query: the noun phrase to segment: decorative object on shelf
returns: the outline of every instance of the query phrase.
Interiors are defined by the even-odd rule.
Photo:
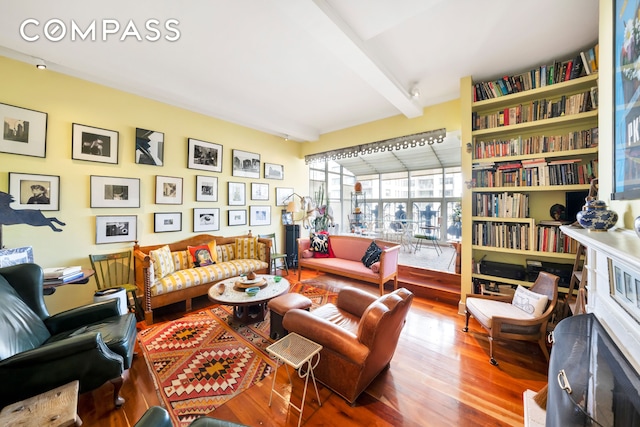
[[[566,219],[566,207],[560,204],[555,204],[551,206],[550,211],[550,215],[552,219],[557,221]]]
[[[584,228],[590,231],[607,231],[615,225],[618,219],[618,214],[614,211],[608,209],[604,200],[596,200],[588,198],[584,206],[582,211],[578,212],[576,216],[579,224]]]
[[[357,194],[358,193],[362,192],[362,183],[358,181],[354,183],[354,190]]]

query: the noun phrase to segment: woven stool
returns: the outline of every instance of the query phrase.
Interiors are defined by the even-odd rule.
[[[298,309],[309,310],[312,304],[310,299],[298,293],[288,293],[270,300],[267,305],[270,311],[270,337],[273,339],[278,339],[283,337],[289,333],[285,330],[282,323],[284,315],[291,309]]]

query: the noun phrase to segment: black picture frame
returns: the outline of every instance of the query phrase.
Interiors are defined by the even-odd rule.
[[[242,177],[259,179],[261,170],[260,163],[260,154],[256,153],[253,153],[241,150],[233,149],[232,152],[232,176],[237,177]]]
[[[157,166],[163,166],[164,162],[164,133],[140,128],[136,128],[136,139],[135,162],[137,164],[141,164]]]
[[[95,208],[140,208],[140,178],[128,178],[101,176],[92,176],[90,178],[90,207]]]
[[[212,176],[196,175],[196,201],[201,202],[218,202],[218,178]]]
[[[228,212],[228,226],[239,226],[247,224],[247,213],[246,209],[229,209]]]
[[[640,102],[638,97],[640,93],[640,78],[636,71],[636,67],[640,62],[640,51],[634,50],[631,53],[636,56],[629,58],[630,53],[623,46],[629,42],[625,40],[625,34],[634,37],[635,31],[629,31],[625,29],[625,23],[634,21],[640,12],[640,4],[635,9],[625,0],[613,0],[614,55],[613,77],[614,113],[613,173],[612,200],[630,200],[640,198],[640,169],[637,165],[640,161],[640,135],[636,132],[629,130],[637,128],[631,124],[640,119]]]
[[[251,185],[251,200],[269,200],[269,184],[252,182]]]
[[[167,204],[182,205],[183,201],[183,177],[176,177],[156,175],[156,181],[155,204]]]
[[[264,179],[273,179],[284,180],[284,167],[283,165],[264,162]]]
[[[176,232],[182,230],[182,212],[158,212],[154,214],[154,233],[171,232]]]
[[[14,199],[12,206],[13,209],[28,209],[46,211],[56,211],[60,210],[60,176],[9,172],[9,193]]]
[[[255,206],[250,206],[249,209],[250,214],[249,225],[252,226],[256,226],[271,225],[271,206],[265,205],[257,205]]]
[[[72,123],[72,159],[113,164],[118,164],[119,140],[119,132],[75,123]]]
[[[197,232],[216,231],[220,229],[220,208],[193,208],[193,231]]]
[[[96,244],[129,242],[137,240],[137,215],[100,215],[96,217]]]
[[[188,138],[188,168],[208,171],[222,173],[223,155],[223,146],[221,145],[192,138]]]
[[[246,203],[246,184],[242,182],[228,182],[228,206],[244,206]]]
[[[43,158],[46,157],[46,146],[47,124],[48,117],[47,113],[2,103],[0,103],[0,116],[3,121],[3,132],[0,141],[0,152]]]

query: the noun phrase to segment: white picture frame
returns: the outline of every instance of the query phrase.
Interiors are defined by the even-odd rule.
[[[251,200],[265,200],[263,201],[269,200],[269,184],[261,183],[257,183],[253,182],[251,185]]]
[[[90,207],[95,208],[140,208],[140,179],[136,178],[126,178],[102,176],[96,176],[92,175],[90,178]]]
[[[264,179],[273,179],[284,180],[284,167],[283,165],[264,162]]]
[[[96,218],[96,244],[118,243],[125,242],[129,242],[137,240],[137,215],[98,215]]]
[[[118,164],[119,138],[119,133],[115,131],[74,123],[72,125],[72,159],[113,164]]]
[[[232,209],[228,211],[228,226],[239,226],[247,224],[247,213],[246,209]]]
[[[250,206],[250,226],[259,226],[270,225],[271,221],[271,206],[265,205],[257,205],[253,206]]]
[[[294,188],[282,187],[276,187],[276,206],[285,206],[287,205],[289,200],[288,200],[294,193]]]
[[[0,152],[44,158],[46,155],[46,146],[47,124],[48,117],[47,113],[42,112],[6,104],[0,103],[0,117],[3,123],[3,132],[0,139]]]
[[[156,175],[156,181],[155,204],[170,204],[181,205],[183,202],[183,177],[175,177]]]
[[[218,178],[210,176],[196,175],[196,201],[201,202],[218,202]]]
[[[242,177],[258,179],[260,178],[260,173],[261,169],[260,164],[260,154],[234,149],[232,151],[232,176],[237,177]]]
[[[246,203],[246,188],[245,183],[239,182],[228,182],[228,206],[244,206]]]
[[[182,231],[182,212],[159,212],[154,214],[154,232],[157,233]]]
[[[193,213],[193,232],[199,232],[216,231],[220,229],[220,208],[194,208]]]
[[[21,173],[9,172],[9,194],[15,199],[10,208],[17,209],[26,209],[46,211],[58,211],[60,208],[60,176]]]

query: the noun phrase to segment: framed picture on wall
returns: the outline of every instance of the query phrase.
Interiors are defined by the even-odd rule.
[[[154,233],[167,232],[173,232],[182,230],[182,212],[174,212],[166,213],[154,213]]]
[[[232,226],[247,225],[247,211],[244,209],[233,209],[228,211],[228,225]]]
[[[260,178],[260,155],[258,154],[234,149],[232,153],[232,176],[251,178]]]
[[[95,208],[108,208],[112,207],[121,208],[136,208],[140,207],[140,179],[136,178],[125,178],[101,176],[90,176],[90,196],[91,202],[90,207]]]
[[[0,103],[0,116],[3,120],[3,133],[0,142],[0,152],[46,158],[47,113],[37,111]]]
[[[183,178],[179,177],[160,176],[156,176],[156,185],[155,204],[176,204],[181,205],[183,202]]]
[[[237,182],[228,182],[228,206],[244,206],[246,203],[245,187],[245,183]]]
[[[276,187],[276,206],[286,206],[288,202],[290,197],[294,192],[294,189],[292,188]]]
[[[164,133],[140,128],[136,128],[136,140],[135,163],[158,166],[163,166],[164,146]]]
[[[250,206],[250,226],[270,225],[271,213],[271,206],[262,205],[260,206]]]
[[[108,216],[104,216],[96,216],[96,244],[128,242],[137,240],[137,215],[112,215]]]
[[[11,208],[18,209],[27,209],[47,211],[55,211],[59,210],[60,187],[60,176],[18,173],[9,172],[9,194],[13,197],[14,201]]]
[[[251,200],[268,200],[269,198],[268,191],[269,193],[269,185],[261,183],[251,183]]]
[[[213,202],[218,202],[218,178],[216,177],[198,175],[196,178],[196,201]]]
[[[193,232],[217,231],[220,227],[219,208],[194,208],[193,214]]]
[[[222,165],[223,147],[222,145],[190,138],[188,138],[188,168],[203,170],[214,172],[222,172]]]
[[[115,131],[109,130],[73,123],[72,126],[72,159],[106,163],[117,164],[118,160],[119,132]]]
[[[280,180],[284,179],[284,169],[283,165],[276,164],[264,162],[264,178],[267,179],[280,179]]]

